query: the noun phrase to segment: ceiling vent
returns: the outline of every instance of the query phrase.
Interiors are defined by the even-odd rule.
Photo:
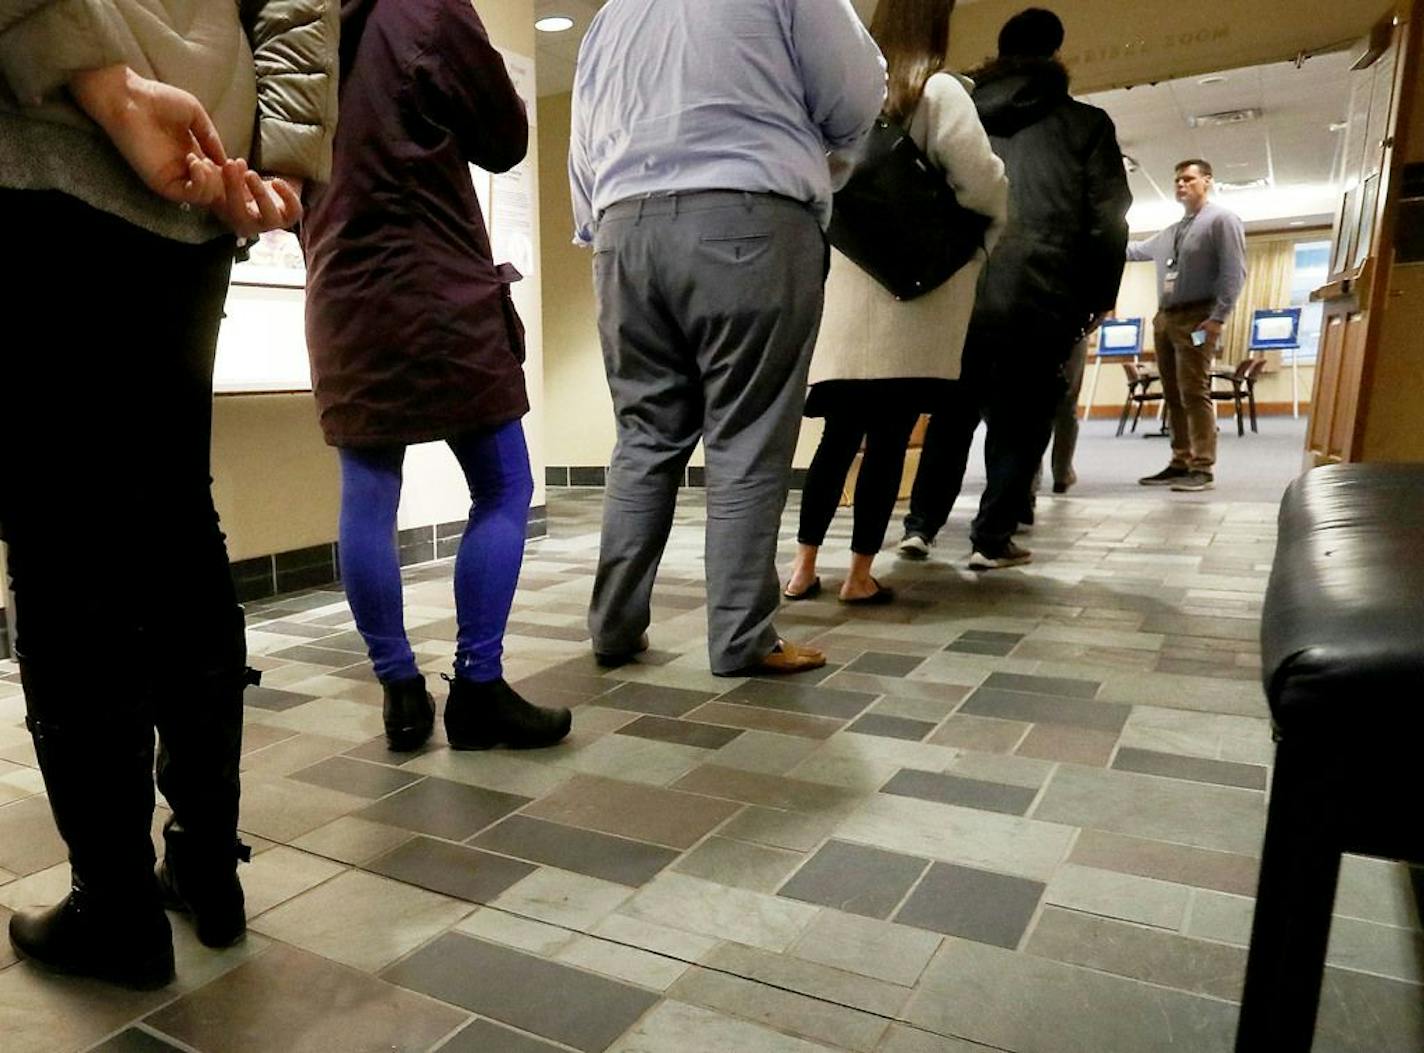
[[[1264,177],[1253,180],[1236,182],[1216,182],[1216,186],[1220,191],[1231,192],[1269,188],[1274,185],[1272,180],[1268,177]]]
[[[1206,114],[1194,115],[1187,118],[1188,125],[1193,128],[1226,126],[1244,123],[1260,118],[1261,110],[1257,108],[1246,108]]]

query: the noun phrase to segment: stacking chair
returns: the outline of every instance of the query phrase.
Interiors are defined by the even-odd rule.
[[[1122,437],[1130,415],[1132,419],[1131,431],[1135,432],[1141,415],[1144,403],[1163,400],[1164,395],[1160,390],[1152,391],[1152,385],[1160,378],[1140,364],[1133,362],[1121,362],[1127,381],[1127,395],[1117,429],[1116,435]]]
[[[1212,388],[1211,395],[1214,401],[1233,401],[1238,432],[1238,436],[1245,436],[1243,402],[1249,407],[1251,431],[1258,434],[1256,402],[1254,392],[1256,380],[1265,367],[1265,358],[1246,358],[1231,371],[1213,370],[1210,375],[1213,382],[1223,381],[1230,385],[1229,389]]]

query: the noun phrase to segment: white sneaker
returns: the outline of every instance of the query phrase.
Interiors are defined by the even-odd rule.
[[[903,558],[914,560],[923,560],[928,558],[932,542],[916,534],[906,534],[900,543],[898,549],[899,555]]]
[[[968,568],[976,570],[1000,569],[1023,565],[1032,562],[1032,553],[1009,540],[1005,545],[1004,549],[996,555],[990,556],[975,549],[968,562]]]

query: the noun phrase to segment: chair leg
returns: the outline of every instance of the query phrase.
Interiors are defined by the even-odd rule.
[[[1130,387],[1119,421],[1116,432],[1116,437],[1121,437],[1125,430],[1133,404],[1132,395],[1132,390]]]
[[[1131,432],[1135,433],[1141,416],[1144,403],[1139,401],[1136,406],[1136,410],[1132,421]]]
[[[1325,773],[1331,768],[1324,749],[1286,740],[1278,746],[1244,989],[1235,1048],[1236,1053],[1309,1053],[1314,1034],[1341,854],[1330,817],[1335,793],[1344,792]]]
[[[1250,414],[1250,425],[1253,433],[1258,433],[1257,418],[1257,408],[1254,393],[1254,381],[1248,383],[1247,392],[1247,396]]]
[[[1245,426],[1243,399],[1243,394],[1240,386],[1237,385],[1234,395],[1234,406],[1235,416],[1238,433],[1238,437],[1244,436],[1245,430]]]

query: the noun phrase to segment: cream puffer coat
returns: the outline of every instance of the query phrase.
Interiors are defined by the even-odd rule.
[[[936,290],[910,301],[899,301],[841,253],[834,251],[825,291],[825,309],[808,382],[910,378],[957,379],[978,278],[988,252],[978,255]],[[1002,232],[1007,214],[1008,184],[1001,160],[994,154],[970,96],[971,82],[942,72],[930,78],[908,128],[910,136],[944,174],[962,206],[991,217],[985,244],[990,251]]]
[[[65,85],[74,72],[123,63],[139,74],[187,90],[201,101],[215,123],[229,157],[242,157],[260,171],[324,181],[329,175],[337,96],[339,0],[0,0],[0,187],[61,190],[154,231],[192,241],[201,239],[207,217],[180,215],[177,207],[146,191],[99,130],[69,99]]]

